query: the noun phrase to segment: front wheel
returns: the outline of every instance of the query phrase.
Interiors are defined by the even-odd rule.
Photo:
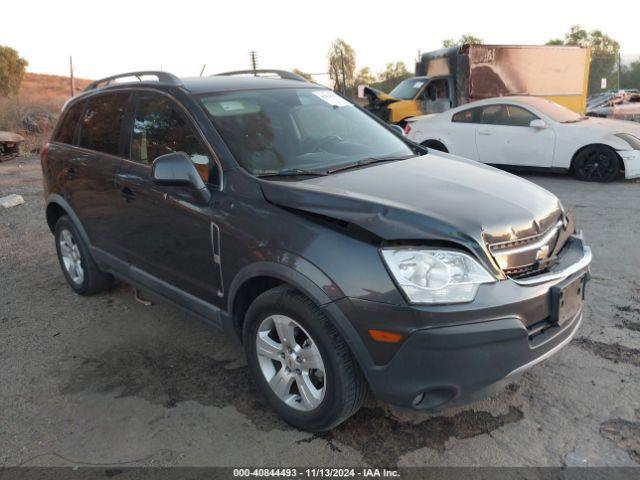
[[[321,309],[299,292],[287,287],[277,287],[262,294],[252,303],[247,313],[243,331],[243,341],[250,371],[259,388],[270,404],[285,421],[298,428],[308,431],[325,431],[339,424],[355,413],[363,403],[367,390],[366,383],[347,345]]]
[[[620,160],[618,154],[610,147],[603,145],[594,145],[585,148],[577,154],[573,161],[573,170],[577,179],[584,181],[591,181],[608,182],[612,181],[618,176],[620,169]]]

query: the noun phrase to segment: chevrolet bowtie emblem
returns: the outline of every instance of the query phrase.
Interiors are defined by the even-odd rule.
[[[549,246],[545,245],[538,250],[536,256],[536,260],[543,260],[547,258],[549,254]]]

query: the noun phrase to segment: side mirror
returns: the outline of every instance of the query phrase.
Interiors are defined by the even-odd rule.
[[[390,125],[390,126],[396,133],[401,135],[404,136],[404,129],[398,125],[394,124]]]
[[[541,119],[535,119],[531,121],[529,126],[533,128],[540,129],[548,128],[547,127],[547,125],[545,121]]]
[[[174,152],[157,157],[152,164],[152,175],[154,182],[160,185],[175,186],[188,186],[192,187],[200,192],[204,200],[208,202],[210,195],[204,182],[187,154],[183,152]]]

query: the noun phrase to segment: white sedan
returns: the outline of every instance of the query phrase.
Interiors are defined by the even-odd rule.
[[[543,98],[520,96],[512,96],[478,101],[438,114],[409,118],[405,131],[409,139],[428,147],[489,164],[510,168],[547,169],[560,172],[573,172],[578,179],[592,181],[612,181],[623,171],[626,178],[640,177],[640,123],[580,116],[571,110]]]

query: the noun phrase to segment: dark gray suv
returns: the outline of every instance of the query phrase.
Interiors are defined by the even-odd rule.
[[[358,410],[369,390],[382,399],[400,407],[429,410],[474,399],[558,351],[572,339],[582,321],[584,290],[592,254],[556,197],[540,187],[499,170],[412,144],[393,128],[330,90],[280,71],[278,79],[226,74],[204,78],[180,79],[165,72],[138,72],[100,80],[66,105],[57,128],[41,156],[46,188],[46,216],[66,279],[74,291],[85,296],[108,288],[115,276],[222,329],[243,344],[254,380],[275,410],[290,424],[309,431],[330,430]]]

